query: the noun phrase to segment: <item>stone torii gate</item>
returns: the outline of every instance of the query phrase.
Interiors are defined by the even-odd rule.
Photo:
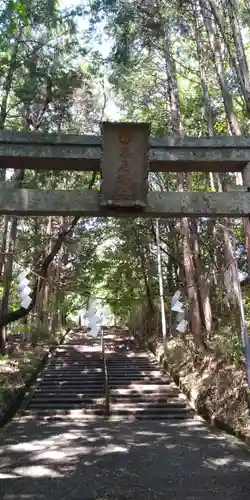
[[[0,168],[26,169],[39,170],[45,169],[75,171],[101,171],[101,190],[44,190],[7,187],[3,182],[0,188],[0,214],[31,216],[49,215],[96,216],[159,217],[163,218],[191,216],[200,217],[249,217],[250,210],[250,137],[232,137],[194,138],[190,137],[178,138],[169,137],[154,139],[149,138],[150,129],[148,124],[134,123],[115,123],[105,122],[102,126],[102,138],[88,135],[83,136],[47,134],[34,132],[24,133],[16,133],[4,131],[0,132]],[[230,192],[174,192],[148,191],[148,172],[196,172],[242,172],[244,186],[230,186]]]

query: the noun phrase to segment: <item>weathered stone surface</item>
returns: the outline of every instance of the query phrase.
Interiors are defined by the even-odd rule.
[[[37,170],[53,169],[54,170],[69,170],[100,171],[100,163],[101,149],[92,147],[75,145],[73,146],[68,146],[67,144],[57,145],[26,144],[24,145],[18,144],[8,145],[8,146],[0,144],[0,168],[26,169]]]
[[[45,214],[58,215],[101,216],[129,217],[133,216],[154,217],[160,217],[164,218],[188,216],[221,217],[227,216],[236,218],[249,216],[250,212],[250,193],[246,192],[217,193],[185,192],[181,193],[175,192],[150,192],[147,197],[148,203],[144,210],[128,209],[108,209],[104,207],[100,207],[100,194],[97,190],[51,191],[44,191],[24,189],[14,189],[10,188],[7,190],[0,189],[0,213],[4,214],[28,216]]]
[[[231,217],[246,217],[250,212],[250,193],[244,192],[221,193],[195,192],[154,192],[149,193],[148,200],[147,213],[152,213],[156,217],[176,217],[187,216],[220,217],[228,216]]]
[[[242,174],[243,178],[243,182],[245,187],[248,189],[250,189],[250,161],[245,167]]]
[[[102,204],[109,206],[128,207],[134,206],[141,207],[145,206],[148,187],[148,147],[149,127],[147,124],[127,123],[103,123],[103,151],[101,164],[102,186],[101,184]]]
[[[0,168],[22,168],[39,170],[40,169],[90,170],[99,171],[100,165],[102,141],[100,137],[85,135],[81,136],[34,133],[17,133],[0,131]],[[195,138],[191,137],[177,138],[167,137],[159,139],[150,139],[149,144],[149,170],[157,172],[164,171],[215,171],[224,172],[242,171],[250,159],[250,137],[207,137]]]
[[[247,191],[247,187],[243,185],[238,185],[233,183],[227,182],[225,182],[224,185],[224,190],[227,192],[243,192]]]

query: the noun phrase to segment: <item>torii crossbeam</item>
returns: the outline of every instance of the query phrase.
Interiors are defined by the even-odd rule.
[[[0,214],[25,216],[52,215],[161,217],[162,218],[190,216],[199,217],[247,217],[250,213],[250,149],[250,137],[174,138],[149,139],[149,125],[136,123],[114,123],[104,122],[102,138],[93,136],[79,136],[36,133],[15,133],[3,131],[0,134],[0,168],[29,169],[36,170],[47,169],[54,170],[101,171],[101,191],[91,190],[52,191],[8,188],[4,184],[0,189]],[[229,192],[220,193],[204,192],[166,192],[148,191],[148,172],[193,172],[243,172],[244,186],[241,191],[231,187]]]

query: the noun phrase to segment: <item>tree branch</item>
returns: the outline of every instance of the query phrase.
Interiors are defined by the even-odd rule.
[[[37,296],[40,291],[44,285],[44,280],[47,276],[50,265],[55,257],[62,246],[66,238],[73,230],[80,218],[76,216],[73,220],[69,229],[59,232],[56,240],[49,254],[45,258],[40,267],[35,271],[39,276],[36,280],[31,296],[32,300],[30,306],[26,309],[22,307],[14,311],[7,310],[9,311],[0,317],[0,327],[4,326],[19,319],[23,318],[29,314],[33,309],[36,303]],[[89,184],[88,189],[92,189],[96,178],[96,173],[93,173],[92,178]]]

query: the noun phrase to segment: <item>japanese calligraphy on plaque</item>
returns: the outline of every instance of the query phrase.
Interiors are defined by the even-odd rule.
[[[146,204],[146,200],[148,189],[148,149],[149,127],[147,124],[131,123],[104,123],[102,132],[103,144],[103,150],[101,164],[101,170],[102,180],[101,191],[102,197],[101,204],[106,206],[123,207],[144,207]]]

